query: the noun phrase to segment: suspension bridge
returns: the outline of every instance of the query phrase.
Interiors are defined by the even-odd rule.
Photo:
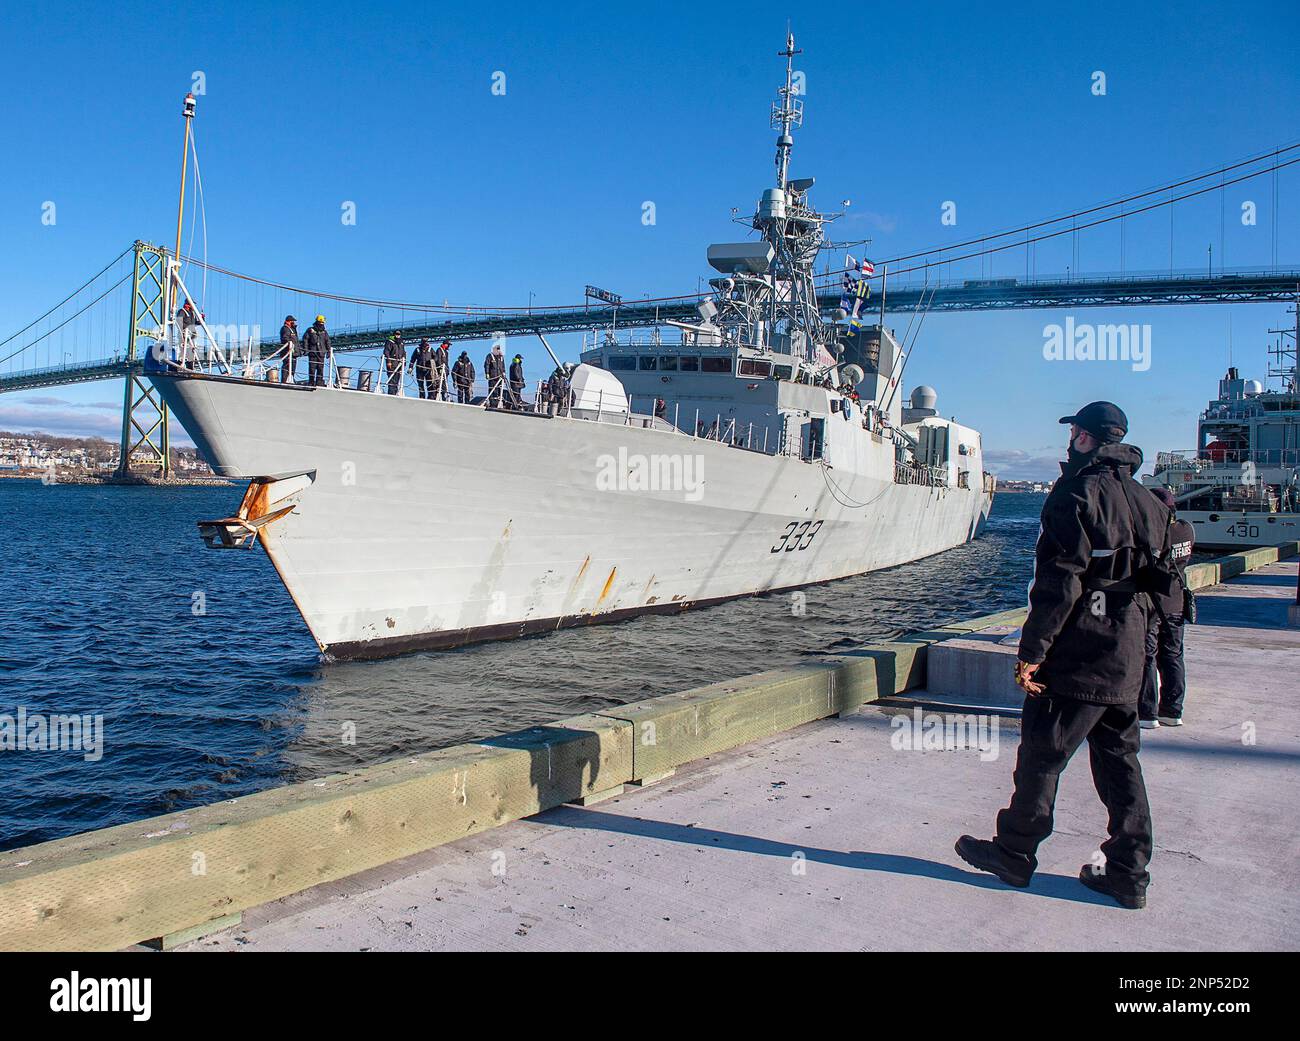
[[[869,306],[881,313],[975,312],[1000,310],[1237,303],[1275,303],[1300,299],[1300,264],[1278,264],[1279,171],[1300,163],[1299,142],[1207,172],[1075,212],[1001,232],[880,261],[882,290]],[[278,336],[262,335],[290,312],[309,317],[327,312],[334,352],[375,351],[397,330],[409,345],[422,338],[453,343],[549,333],[592,333],[694,320],[704,293],[612,303],[517,307],[414,303],[361,297],[301,288],[233,271],[186,255],[174,266],[172,251],[138,240],[59,303],[0,342],[0,394],[121,378],[124,384],[118,476],[129,477],[133,463],[166,475],[170,472],[169,415],[144,374],[144,356],[150,345],[166,337],[169,270],[186,271],[191,293],[222,346],[247,358],[268,358],[279,349]],[[1224,198],[1228,186],[1272,175],[1271,264],[1259,268],[1222,267]],[[1214,265],[1212,243],[1206,268],[1197,271],[1174,269],[1173,208],[1179,203],[1216,192],[1220,195],[1219,266]],[[1119,228],[1121,271],[1102,274],[1039,275],[1036,270],[1039,245],[1053,239],[1070,241],[1076,259],[1082,234],[1104,224]],[[1125,230],[1155,210],[1169,212],[1169,267],[1160,271],[1124,271]],[[833,317],[841,303],[841,272],[828,270],[817,279],[817,298],[824,314]],[[992,273],[998,258],[1023,256],[1024,274]]]

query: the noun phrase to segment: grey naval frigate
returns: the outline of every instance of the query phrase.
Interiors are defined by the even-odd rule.
[[[1276,337],[1266,375],[1276,386],[1242,376],[1237,367],[1230,367],[1219,383],[1217,397],[1209,402],[1199,417],[1196,449],[1158,453],[1154,473],[1143,480],[1150,487],[1165,486],[1175,495],[1179,517],[1193,525],[1198,549],[1237,549],[1278,545],[1300,539],[1300,387],[1297,383],[1297,345],[1300,341],[1300,308],[1292,310],[1292,328],[1270,330]]]
[[[894,332],[860,314],[863,286],[844,275],[854,309],[820,313],[813,270],[830,220],[810,202],[813,179],[789,177],[794,130],[802,124],[803,104],[793,78],[794,37],[786,39],[786,76],[770,120],[776,132],[775,183],[763,191],[752,220],[754,239],[710,246],[707,260],[716,273],[692,321],[669,323],[647,338],[596,331],[570,375],[564,398],[545,407],[509,407],[363,392],[369,382],[330,361],[327,386],[276,381],[278,362],[235,365],[220,352],[197,348],[207,328],[161,330],[150,379],[217,474],[250,482],[235,514],[199,525],[213,548],[263,546],[325,657],[363,658],[519,636],[807,586],[905,563],[958,546],[978,536],[991,508],[993,480],[983,471],[980,433],[938,414],[933,390],[918,386],[905,404],[900,384],[905,352]],[[189,297],[176,271],[177,304]]]

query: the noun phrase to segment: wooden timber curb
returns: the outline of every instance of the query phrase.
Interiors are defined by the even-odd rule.
[[[222,802],[0,853],[0,950],[115,950],[155,938],[180,938],[234,923],[242,911],[570,802],[587,802],[672,773],[678,766],[924,685],[927,648],[934,643],[996,625],[1017,625],[1027,613],[1022,608],[947,625],[798,665],[675,693],[504,735]],[[1278,549],[1254,549],[1188,568],[1189,585],[1198,589],[1296,554],[1300,546],[1291,542]]]

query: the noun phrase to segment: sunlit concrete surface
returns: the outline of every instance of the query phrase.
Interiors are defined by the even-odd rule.
[[[1063,777],[1055,834],[1040,851],[1041,868],[1028,891],[1013,890],[961,863],[951,848],[958,834],[990,835],[995,811],[1007,802],[1018,734],[1017,713],[1000,710],[996,759],[975,750],[905,750],[895,715],[914,716],[912,703],[866,708],[858,716],[810,724],[777,738],[694,764],[658,785],[587,808],[564,807],[245,913],[241,926],[185,945],[187,950],[924,949],[1299,949],[1300,722],[1297,715],[1300,632],[1286,627],[1287,607],[1294,600],[1297,564],[1290,561],[1265,567],[1200,594],[1201,623],[1187,630],[1187,726],[1144,732],[1142,757],[1154,815],[1156,844],[1148,909],[1126,912],[1080,886],[1075,875],[1104,836],[1105,812],[1092,787],[1084,750]]]

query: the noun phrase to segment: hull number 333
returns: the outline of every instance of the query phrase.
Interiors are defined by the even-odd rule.
[[[817,521],[791,522],[787,525],[783,537],[770,549],[771,553],[800,551],[808,549],[823,523],[822,519]]]

